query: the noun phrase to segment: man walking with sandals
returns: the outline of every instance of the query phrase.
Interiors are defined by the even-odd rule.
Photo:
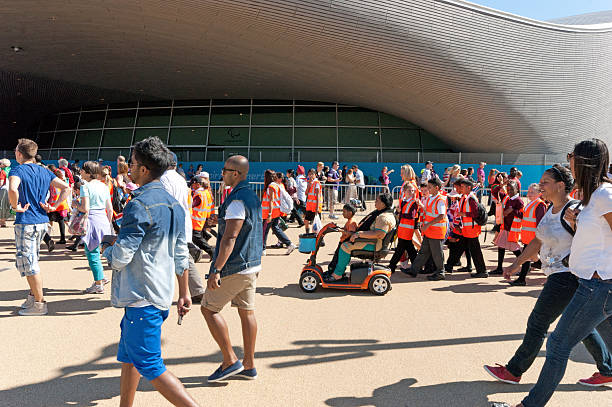
[[[237,374],[252,380],[258,376],[254,364],[254,356],[257,328],[254,312],[254,303],[257,277],[261,267],[261,259],[263,247],[262,212],[261,203],[246,181],[249,168],[248,160],[242,156],[232,156],[225,163],[222,173],[224,184],[233,188],[218,210],[218,236],[201,310],[213,337],[219,346],[223,356],[223,362],[215,372],[208,378],[208,382],[217,382]],[[220,312],[229,301],[237,309],[241,320],[244,350],[244,358],[242,363],[237,357],[232,347],[226,322]]]

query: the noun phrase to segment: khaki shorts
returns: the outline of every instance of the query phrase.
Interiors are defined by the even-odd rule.
[[[231,301],[231,306],[246,310],[255,310],[255,304],[256,281],[259,273],[241,274],[236,273],[221,279],[221,286],[214,290],[207,289],[204,294],[201,306],[206,308],[213,312],[220,312],[227,303]]]

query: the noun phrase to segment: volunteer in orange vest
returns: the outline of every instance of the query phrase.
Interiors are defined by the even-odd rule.
[[[49,231],[51,231],[53,226],[53,222],[57,222],[60,230],[60,240],[54,243],[66,245],[65,234],[65,218],[67,218],[69,206],[67,200],[57,203],[61,192],[58,188],[51,186],[49,190],[49,197],[47,202],[51,207],[56,207],[56,211],[47,213],[49,220]],[[57,169],[53,172],[60,180],[67,182],[63,170]],[[52,247],[50,233],[46,233],[43,239],[48,247]]]
[[[213,255],[213,250],[204,237],[203,233],[207,220],[210,216],[214,207],[214,203],[210,191],[209,177],[207,172],[202,172],[192,178],[190,185],[192,190],[192,212],[191,216],[193,229],[192,234],[192,238],[193,244],[208,254],[212,260]]]
[[[461,235],[455,250],[451,250],[446,266],[446,271],[451,273],[454,264],[459,260],[464,251],[468,250],[472,258],[473,263],[475,267],[475,272],[470,275],[476,278],[486,278],[488,275],[479,239],[481,231],[481,226],[476,223],[475,219],[478,215],[478,198],[472,191],[474,186],[474,182],[468,178],[459,179],[459,188],[462,196],[459,202],[459,209],[455,216],[461,217]]]
[[[280,242],[288,246],[287,252],[284,254],[289,255],[295,248],[295,246],[282,230],[280,226],[280,218],[282,214],[280,207],[280,200],[281,188],[285,189],[277,180],[277,173],[269,169],[264,172],[264,191],[262,199],[263,240],[263,255],[265,255],[266,243],[268,232],[272,229],[273,234],[278,238]]]
[[[314,220],[316,215],[322,212],[323,199],[322,194],[322,187],[316,176],[316,170],[311,168],[308,172],[306,194],[306,211],[304,217],[305,232],[310,234],[310,225]]]
[[[413,237],[419,218],[419,210],[422,205],[420,201],[416,198],[416,189],[413,183],[407,182],[403,185],[402,190],[399,211],[399,222],[397,230],[397,246],[389,264],[392,273],[395,272],[398,261],[406,251],[411,262],[416,258],[417,252],[412,241]]]
[[[547,209],[546,203],[541,198],[540,186],[536,183],[532,183],[528,189],[527,196],[530,201],[523,209],[523,214],[521,236],[521,241],[524,248],[536,237],[536,228],[545,214]],[[510,282],[510,285],[517,286],[526,286],[526,277],[531,267],[531,261],[525,261],[521,267],[521,271],[518,278],[515,280]]]
[[[520,238],[524,204],[519,195],[517,184],[514,180],[509,179],[506,183],[506,188],[507,194],[500,191],[499,196],[501,202],[503,214],[503,219],[500,231],[493,243],[498,247],[498,257],[497,268],[489,273],[492,275],[503,275],[503,262],[506,250],[510,250],[518,257],[521,253],[521,248],[518,242]]]
[[[425,203],[425,214],[424,219],[421,225],[421,231],[424,236],[422,244],[417,256],[412,263],[411,267],[405,273],[415,277],[431,255],[435,266],[434,274],[444,274],[444,255],[443,250],[447,227],[447,213],[446,197],[441,194],[442,183],[438,177],[428,180],[427,186],[430,196]]]

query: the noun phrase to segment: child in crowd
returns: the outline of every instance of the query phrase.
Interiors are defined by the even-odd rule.
[[[350,204],[345,204],[342,211],[343,217],[347,220],[342,230],[340,240],[328,268],[330,273],[333,272],[336,266],[338,259],[339,252],[341,244],[349,240],[352,234],[357,231],[358,226],[355,220],[353,219],[357,209],[354,205]]]
[[[402,190],[404,199],[401,200],[399,210],[399,222],[397,232],[397,247],[390,261],[389,266],[392,273],[395,272],[396,265],[406,251],[411,263],[417,255],[417,252],[412,241],[414,233],[418,226],[419,214],[422,204],[416,197],[416,189],[413,183],[408,182],[403,185]]]

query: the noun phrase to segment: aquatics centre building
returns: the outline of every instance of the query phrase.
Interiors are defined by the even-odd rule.
[[[183,162],[220,161],[232,154],[244,154],[252,161],[294,162],[298,161],[389,162],[487,162],[495,164],[545,164],[562,160],[576,141],[593,136],[612,142],[612,13],[599,13],[549,22],[533,20],[457,0],[313,0],[155,1],[53,2],[5,0],[1,17],[5,47],[0,62],[0,129],[5,150],[11,150],[17,137],[27,136],[38,141],[44,159],[113,159],[119,154],[128,155],[133,142],[154,134],[167,142]]]

